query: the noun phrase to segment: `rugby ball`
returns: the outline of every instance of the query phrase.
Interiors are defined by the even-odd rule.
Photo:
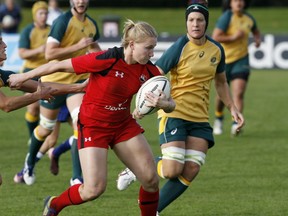
[[[146,115],[154,113],[159,110],[158,108],[154,107],[150,107],[146,105],[146,101],[145,96],[146,93],[151,92],[158,96],[160,95],[158,90],[162,90],[168,98],[169,96],[170,98],[170,90],[171,88],[169,80],[164,76],[155,76],[146,81],[137,92],[135,101],[136,103],[136,107],[141,115]]]

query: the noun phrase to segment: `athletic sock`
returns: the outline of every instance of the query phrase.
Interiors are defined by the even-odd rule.
[[[83,203],[86,201],[83,201],[81,197],[79,192],[79,188],[81,185],[82,184],[77,184],[72,186],[62,193],[60,196],[56,197],[51,201],[50,208],[53,208],[58,213],[64,208],[71,205],[78,205]]]
[[[157,170],[158,176],[164,179],[165,179],[164,174],[163,176],[162,161],[162,157],[156,157],[155,159]]]
[[[73,142],[73,136],[70,137],[66,140],[63,142],[53,150],[53,155],[58,158],[64,153],[71,149],[71,146]]]
[[[39,116],[33,116],[31,113],[27,112],[25,114],[25,119],[27,127],[29,132],[29,136],[31,136],[33,133],[34,129],[38,126],[39,120]]]
[[[42,152],[38,152],[36,156],[36,161],[34,162],[39,162],[37,161],[41,160],[41,159],[44,155]]]
[[[141,216],[155,216],[157,211],[157,208],[159,200],[159,191],[153,192],[148,192],[143,189],[141,185],[139,193],[139,205],[141,212]]]
[[[39,136],[38,133],[38,128],[37,126],[31,136],[31,142],[29,152],[30,153],[28,159],[27,164],[28,162],[28,166],[33,168],[35,166],[36,160],[36,156],[39,150],[45,139],[45,138]]]
[[[80,163],[78,149],[77,144],[77,140],[75,137],[73,140],[73,143],[71,147],[71,151],[72,165],[72,179],[81,178],[82,178],[82,172]]]
[[[225,119],[224,118],[224,112],[215,111],[215,118],[221,120]]]
[[[185,179],[181,176],[180,177],[173,179],[169,179],[161,189],[160,191],[160,195],[158,208],[158,212],[160,212],[176,199],[189,187],[190,183],[190,182]]]

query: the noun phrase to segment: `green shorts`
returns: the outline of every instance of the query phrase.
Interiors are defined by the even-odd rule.
[[[201,138],[202,138],[208,141],[209,148],[213,147],[214,145],[213,129],[212,128],[208,122],[194,122],[183,120],[184,119],[174,118],[163,117],[158,119],[159,129],[160,146],[161,145],[168,142],[177,141],[186,141],[187,137],[190,136]]]
[[[232,80],[237,79],[235,78],[245,79],[247,82],[250,74],[249,59],[248,55],[244,57],[232,63],[226,64],[226,69],[225,67],[226,72],[226,76],[228,83]]]
[[[53,100],[49,103],[49,102],[45,100],[42,100],[40,101],[40,105],[48,109],[55,110],[53,109],[57,109],[63,106],[64,105],[66,105],[66,100],[68,97],[67,93],[66,95],[64,95],[54,96],[55,99]]]
[[[55,99],[53,100],[49,103],[49,102],[45,100],[41,100],[40,103],[40,105],[48,109],[52,109],[51,110],[60,108],[61,107],[64,105],[66,105],[66,102],[67,98],[75,94],[79,94],[77,93],[68,93],[70,94],[60,95],[54,96]],[[81,83],[85,81],[86,80],[81,80],[76,83]]]

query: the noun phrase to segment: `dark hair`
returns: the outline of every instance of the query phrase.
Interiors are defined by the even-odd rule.
[[[206,6],[207,8],[208,6],[208,0],[188,0],[187,3],[188,6],[192,4],[201,4]]]
[[[222,10],[223,12],[227,10],[227,9],[231,9],[230,4],[231,0],[222,0]],[[249,7],[250,1],[251,0],[244,0],[245,4],[244,9],[247,9]]]

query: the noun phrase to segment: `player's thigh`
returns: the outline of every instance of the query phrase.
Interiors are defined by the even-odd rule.
[[[40,111],[40,105],[38,101],[28,105],[27,106],[27,111],[33,115],[36,116],[38,116]]]
[[[85,187],[90,188],[92,188],[99,187],[103,189],[106,187],[107,177],[107,157],[108,149],[104,148],[92,147],[87,147],[89,148],[85,148],[79,149],[79,156],[83,175],[83,179],[85,183]]]
[[[175,177],[181,174],[183,170],[185,161],[185,141],[172,141],[161,145],[162,159],[162,167],[163,175],[169,178]]]
[[[83,99],[84,94],[82,93],[76,93],[78,94],[74,94],[68,95],[68,96],[66,100],[67,107],[70,113],[73,112],[74,109],[80,107],[81,104]]]
[[[237,79],[232,80],[230,85],[231,87],[232,95],[236,97],[240,97],[241,96],[242,98],[246,89],[247,83],[247,81],[246,80],[241,78],[237,78]]]
[[[71,118],[72,118],[73,127],[76,131],[77,129],[77,125],[78,115],[83,98],[84,94],[80,93],[75,94],[71,95],[68,96],[66,101],[67,107],[70,113]]]
[[[46,141],[50,144],[49,145],[50,148],[55,146],[58,138],[59,136],[60,128],[60,124],[62,124],[58,121],[57,121],[55,126],[51,134],[46,138],[45,143]]]

